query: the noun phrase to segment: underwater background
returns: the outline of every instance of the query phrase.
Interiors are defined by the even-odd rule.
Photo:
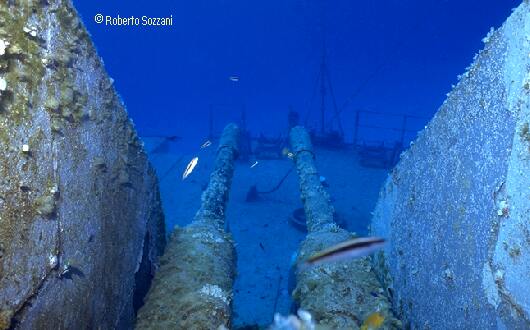
[[[318,94],[315,98],[315,82],[318,76],[324,37],[329,71],[347,139],[351,141],[355,109],[366,109],[387,113],[414,114],[426,118],[413,124],[415,130],[420,129],[440,106],[457,77],[482,47],[482,39],[493,26],[499,26],[519,1],[470,0],[458,1],[442,0],[332,1],[222,1],[200,0],[191,2],[162,0],[148,2],[119,0],[111,1],[93,1],[75,0],[74,3],[87,27],[111,77],[115,79],[116,87],[123,99],[140,135],[178,135],[190,140],[182,146],[194,146],[207,136],[210,105],[229,105],[215,108],[219,131],[228,120],[239,120],[241,107],[246,108],[248,128],[255,134],[262,132],[268,135],[286,134],[286,115],[290,105],[305,119],[308,110],[310,126],[318,126]],[[106,27],[95,23],[93,18],[98,12],[105,15],[138,16],[146,15],[165,17],[173,14],[173,26],[145,28],[123,27]],[[231,76],[240,77],[238,82],[230,81]]]
[[[168,233],[176,226],[187,226],[200,206],[200,196],[206,187],[215,163],[215,148],[204,147],[213,136],[218,136],[226,123],[245,121],[245,128],[252,137],[262,136],[282,139],[281,147],[288,146],[288,112],[298,112],[302,125],[317,131],[321,128],[321,66],[324,53],[328,75],[325,123],[327,129],[337,130],[341,123],[346,144],[355,139],[388,143],[403,143],[404,150],[433,116],[458,78],[484,44],[482,40],[492,27],[500,25],[519,1],[432,1],[283,1],[220,1],[200,0],[191,2],[158,1],[148,4],[125,1],[75,1],[76,5],[140,135],[144,141],[159,178]],[[293,308],[294,273],[291,266],[306,232],[292,223],[293,218],[302,208],[298,193],[298,181],[287,158],[266,161],[244,158],[236,167],[227,210],[226,229],[233,235],[236,245],[238,274],[234,285],[233,324],[236,329],[264,327],[271,323],[274,313],[288,314]],[[382,185],[393,162],[380,169],[369,166],[360,166],[355,154],[323,149],[319,149],[316,160],[319,172],[325,179],[335,210],[335,221],[349,231],[365,236]],[[116,16],[173,16],[173,26],[145,28],[101,26],[91,18],[98,13]],[[196,156],[199,164],[185,181],[181,177],[188,161]],[[355,133],[356,111],[369,111],[363,122],[367,127]],[[271,190],[271,194],[260,194],[255,201],[248,201],[253,187],[258,191]],[[409,115],[405,133],[401,131],[403,115]],[[334,115],[334,101],[340,115]],[[178,137],[168,141],[162,137]]]
[[[530,286],[525,279],[530,270],[530,15],[530,1],[411,1],[261,1],[225,0],[169,1],[8,0],[0,2],[0,329],[51,329],[74,328],[121,329],[307,330],[312,329],[528,329],[530,325]],[[153,26],[102,24],[99,18],[161,17],[167,25]]]

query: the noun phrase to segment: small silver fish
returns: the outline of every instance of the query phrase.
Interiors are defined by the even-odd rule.
[[[239,82],[240,79],[239,76],[232,75],[234,76],[230,76],[229,79],[230,80],[233,82]]]
[[[208,147],[212,145],[212,142],[209,140],[208,140],[201,145],[201,149],[207,148]]]
[[[258,161],[256,161],[249,167],[252,168],[253,168],[258,165]]]
[[[363,257],[369,255],[383,247],[385,243],[385,239],[376,237],[365,237],[363,238],[355,238],[335,245],[321,251],[311,256],[303,262],[302,267],[307,267],[335,261],[340,261],[355,258]]]
[[[192,173],[198,162],[198,157],[194,157],[188,164],[186,169],[183,174],[182,177],[183,181],[185,179]]]

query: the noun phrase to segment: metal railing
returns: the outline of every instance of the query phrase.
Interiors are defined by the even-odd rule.
[[[420,116],[408,114],[395,114],[369,110],[356,110],[355,117],[353,139],[353,146],[358,152],[361,158],[361,164],[368,167],[375,167],[388,168],[393,166],[398,162],[400,152],[405,148],[407,140],[412,140],[421,127],[427,122],[427,118]],[[367,134],[371,139],[366,138]],[[365,133],[363,137],[361,133]],[[390,138],[387,134],[390,133]]]
[[[397,114],[387,113],[369,110],[357,110],[355,113],[354,134],[353,141],[354,146],[358,146],[360,128],[366,128],[376,130],[378,133],[382,130],[390,131],[399,133],[399,138],[393,141],[403,145],[405,144],[405,138],[407,133],[416,133],[419,129],[419,127],[413,128],[410,127],[411,119],[420,120],[424,123],[428,118],[420,116],[407,114]],[[399,126],[396,125],[388,126],[373,124],[364,124],[362,116],[364,114],[366,115],[379,116],[386,118],[396,118],[399,120],[393,121],[399,123]],[[389,120],[385,122],[393,122]],[[383,139],[381,142],[385,142]]]

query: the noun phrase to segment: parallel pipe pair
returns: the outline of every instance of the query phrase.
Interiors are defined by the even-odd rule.
[[[202,196],[202,204],[192,223],[184,228],[177,228],[173,233],[145,302],[138,315],[137,329],[179,328],[184,329],[217,329],[230,326],[231,316],[232,288],[235,275],[236,256],[232,236],[224,231],[225,209],[234,168],[233,164],[238,152],[237,142],[239,130],[236,125],[230,124],[225,129],[221,138],[214,171],[211,175],[208,187]],[[298,305],[311,313],[320,326],[333,329],[358,329],[364,319],[373,312],[378,312],[384,319],[384,328],[400,327],[390,309],[391,305],[385,295],[380,292],[381,286],[373,272],[368,257],[342,263],[328,264],[297,271],[297,286],[292,295]],[[291,130],[290,137],[300,182],[301,198],[304,203],[308,232],[306,240],[302,243],[298,261],[302,260],[330,245],[352,238],[351,234],[337,226],[333,220],[333,207],[315,166],[313,148],[305,128],[296,127]]]

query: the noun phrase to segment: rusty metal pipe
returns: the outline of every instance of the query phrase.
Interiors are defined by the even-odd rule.
[[[295,162],[300,182],[301,199],[304,204],[304,209],[306,214],[307,228],[310,233],[335,226],[333,219],[334,209],[330,201],[330,197],[320,181],[320,176],[316,168],[314,161],[315,157],[309,134],[303,127],[297,126],[292,129],[290,133],[290,141],[295,157]]]
[[[292,297],[300,307],[310,312],[317,323],[324,328],[337,329],[359,329],[364,319],[374,312],[380,313],[384,318],[383,328],[392,329],[400,327],[400,322],[394,316],[390,308],[391,304],[383,292],[380,284],[375,274],[371,269],[370,259],[366,257],[342,262],[324,264],[310,268],[297,268],[296,273],[297,284]],[[298,256],[298,263],[302,262],[311,255],[337,243],[353,238],[355,236],[334,224],[333,217],[334,210],[328,194],[320,181],[320,177],[314,162],[315,157],[309,134],[302,126],[291,128],[290,137],[291,146],[295,155],[295,162],[299,178],[301,197],[305,209],[308,232],[306,239],[302,242]]]
[[[217,329],[222,326],[229,328],[231,320],[232,287],[235,276],[236,256],[232,236],[224,231],[225,210],[228,199],[234,167],[234,161],[238,154],[239,128],[234,124],[230,124],[225,127],[220,141],[215,164],[207,189],[203,193],[201,206],[191,224],[183,228],[175,228],[161,261],[161,266],[156,274],[144,305],[138,312],[136,329]]]

